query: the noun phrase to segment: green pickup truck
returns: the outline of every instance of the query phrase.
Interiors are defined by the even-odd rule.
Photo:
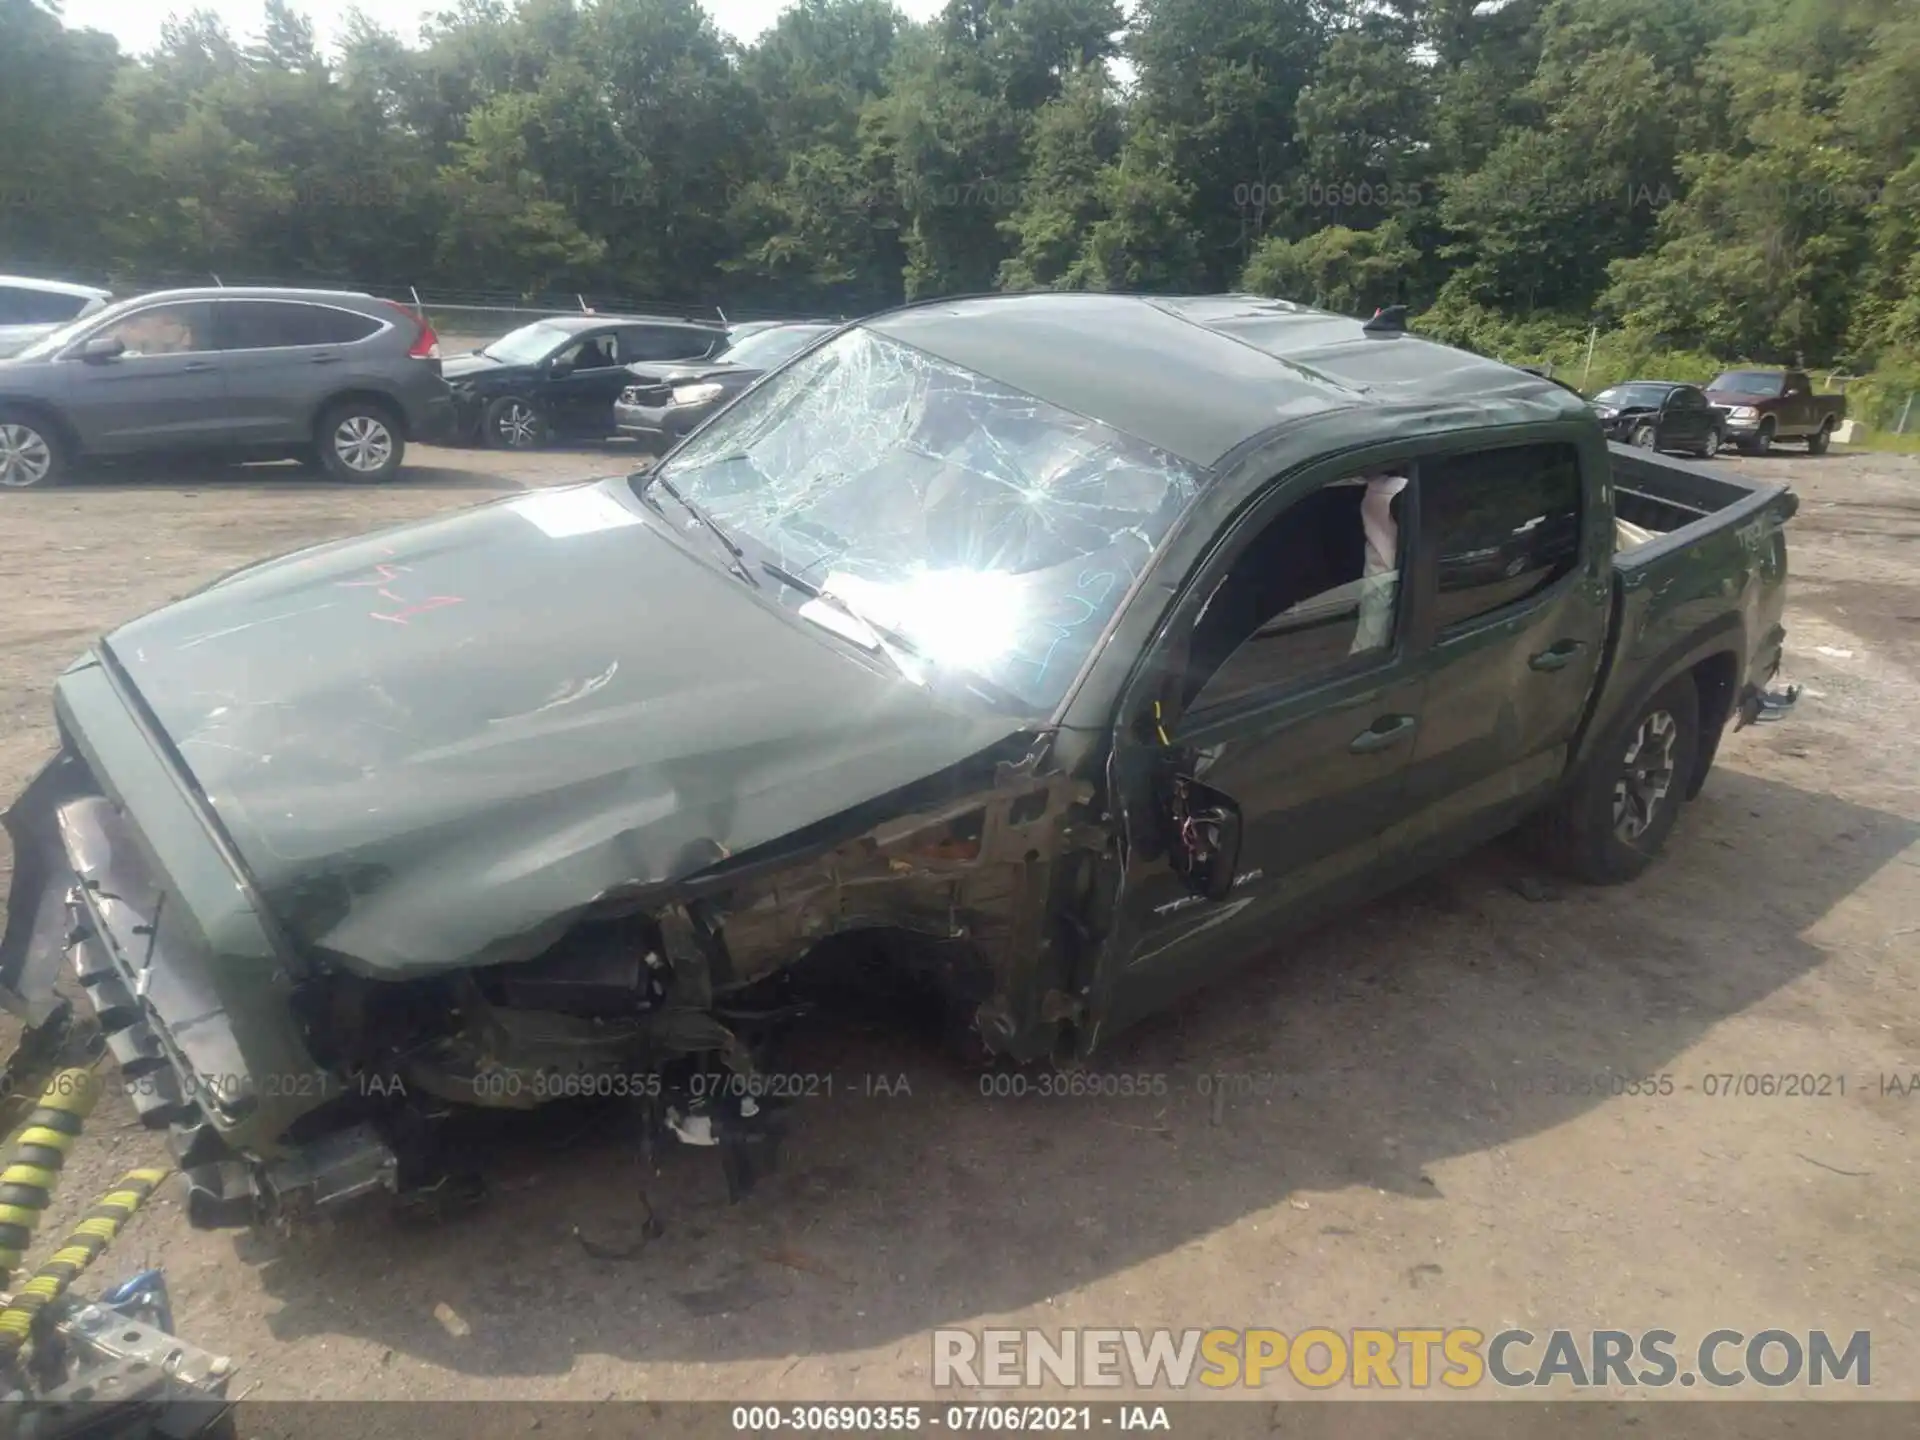
[[[1724,730],[1758,715],[1781,657],[1788,491],[1608,444],[1584,402],[1541,377],[1411,336],[1391,314],[1367,323],[1253,296],[1023,295],[916,304],[848,325],[769,375],[645,472],[510,498],[253,566],[106,635],[57,681],[58,753],[5,816],[16,852],[0,984],[30,1023],[64,1023],[55,975],[69,963],[147,1123],[171,1132],[196,1224],[242,1223],[268,1209],[430,1191],[451,1175],[451,1127],[472,1108],[628,1096],[659,1135],[720,1148],[734,1193],[747,1188],[804,1085],[768,1060],[821,968],[930,985],[988,1049],[1017,1061],[1081,1061],[1123,1025],[1282,943],[1285,934],[1525,823],[1566,871],[1597,883],[1629,880],[1650,862],[1705,779]]]

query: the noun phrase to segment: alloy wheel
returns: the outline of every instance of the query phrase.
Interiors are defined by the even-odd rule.
[[[368,414],[355,414],[344,419],[335,430],[333,440],[335,452],[344,466],[357,473],[374,474],[384,469],[391,459],[394,447],[391,432],[381,420]]]
[[[1674,774],[1673,752],[1678,728],[1673,716],[1663,709],[1643,717],[1627,747],[1621,772],[1614,786],[1613,807],[1614,832],[1622,841],[1633,843],[1646,833],[1672,785]]]
[[[31,427],[17,423],[0,424],[0,488],[26,488],[42,483],[51,471],[54,461],[53,452],[45,437]]]
[[[536,443],[538,435],[538,417],[532,408],[515,400],[499,414],[497,429],[502,443],[509,448],[530,448]]]

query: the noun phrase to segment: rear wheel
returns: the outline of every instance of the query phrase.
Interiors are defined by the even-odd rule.
[[[23,489],[47,486],[59,482],[66,468],[66,454],[60,435],[39,416],[29,412],[0,407],[0,488]]]
[[[1809,453],[1813,455],[1823,454],[1827,451],[1834,426],[1830,418],[1823,421],[1818,431],[1809,437],[1807,443]]]
[[[516,396],[503,396],[492,401],[486,409],[482,429],[484,443],[497,448],[527,450],[540,448],[546,442],[547,428],[544,418],[531,402]]]
[[[398,426],[386,408],[372,401],[346,400],[329,407],[315,429],[321,467],[334,479],[358,483],[379,482],[391,479],[400,467],[406,447]]]
[[[1640,875],[1659,853],[1674,825],[1700,756],[1699,693],[1691,675],[1683,675],[1665,686],[1599,741],[1569,790],[1533,823],[1534,835],[1557,866],[1577,878],[1596,884],[1620,883]]]

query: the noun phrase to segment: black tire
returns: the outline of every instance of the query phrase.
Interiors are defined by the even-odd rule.
[[[1657,431],[1652,425],[1640,425],[1631,432],[1629,443],[1634,447],[1652,451],[1657,448]]]
[[[1807,446],[1810,455],[1820,455],[1826,453],[1834,429],[1831,419],[1823,421],[1816,433],[1808,437]]]
[[[1767,456],[1771,451],[1774,438],[1774,429],[1771,421],[1763,422],[1756,435],[1751,446],[1752,453],[1759,456]]]
[[[69,459],[64,439],[57,428],[33,411],[0,405],[0,489],[44,488],[60,483],[68,469]]]
[[[1707,440],[1698,453],[1699,457],[1703,459],[1713,459],[1717,457],[1724,446],[1724,438],[1717,429],[1710,430]]]
[[[400,468],[405,452],[405,442],[399,423],[388,407],[374,400],[347,399],[329,406],[322,414],[314,430],[321,468],[333,479],[350,483],[377,483],[391,480]]]
[[[1597,742],[1587,763],[1559,799],[1530,823],[1531,837],[1556,867],[1575,878],[1594,884],[1618,884],[1641,875],[1658,855],[1676,821],[1700,756],[1699,694],[1692,676],[1682,675],[1638,707]]]
[[[545,418],[532,402],[520,396],[509,395],[495,398],[487,405],[481,425],[481,440],[487,447],[514,450],[531,450],[541,448],[547,443],[549,431]]]

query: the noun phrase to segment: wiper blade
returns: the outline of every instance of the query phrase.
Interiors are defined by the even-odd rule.
[[[904,675],[918,683],[924,683],[917,667],[909,662],[908,656],[917,657],[919,653],[913,643],[897,631],[876,622],[843,596],[814,583],[782,565],[771,561],[761,561],[761,568],[782,583],[809,596],[810,600],[830,606],[853,620],[872,635],[879,648]]]
[[[671,481],[655,471],[648,474],[639,491],[639,497],[645,502],[649,490],[656,484],[676,501],[697,522],[709,531],[720,543],[728,553],[730,570],[756,588],[760,588],[760,582],[744,562],[744,552],[723,527],[700,507],[684,496]]]

